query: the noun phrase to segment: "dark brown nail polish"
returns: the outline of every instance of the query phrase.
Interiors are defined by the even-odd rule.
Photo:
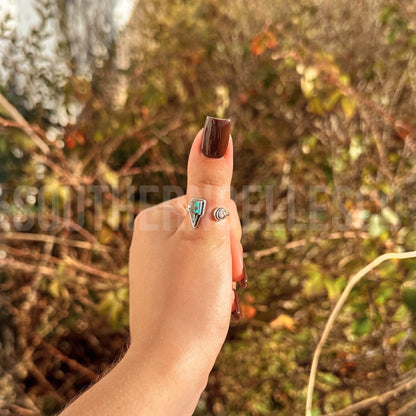
[[[234,305],[235,307],[233,311],[232,312],[232,317],[234,323],[238,322],[242,318],[241,307],[239,299],[238,294],[235,290],[233,290],[235,295]]]
[[[207,116],[206,119],[202,137],[201,146],[201,151],[204,156],[211,158],[219,158],[223,157],[226,151],[228,145],[230,132],[231,128],[231,123],[230,119],[223,119]]]
[[[248,285],[248,280],[247,273],[245,265],[243,265],[243,276],[240,282],[239,283],[241,289],[246,289]]]

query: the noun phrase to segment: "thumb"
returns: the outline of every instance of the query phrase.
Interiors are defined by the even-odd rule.
[[[232,140],[230,135],[231,123],[230,119],[221,119],[207,116],[204,128],[198,133],[193,143],[188,160],[188,170],[187,191],[186,196],[187,204],[192,204],[192,200],[204,200],[203,204],[205,209],[205,213],[199,220],[196,228],[212,229],[215,223],[215,229],[224,229],[227,223],[229,230],[230,226],[229,217],[222,221],[216,222],[212,214],[213,210],[219,207],[223,207],[230,213],[230,189],[233,167],[233,153]],[[187,221],[191,227],[193,221]]]

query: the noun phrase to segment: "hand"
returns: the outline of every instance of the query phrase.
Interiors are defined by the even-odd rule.
[[[229,121],[207,118],[205,128],[199,132],[195,139],[189,156],[187,192],[185,196],[170,200],[144,211],[136,218],[130,253],[130,322],[131,344],[127,353],[116,367],[64,411],[62,416],[82,415],[101,416],[117,414],[132,415],[191,415],[205,386],[210,372],[227,334],[232,308],[235,316],[239,316],[239,305],[233,287],[238,280],[243,288],[247,282],[242,256],[241,229],[236,206],[230,198],[230,187],[233,163],[232,139],[229,135]],[[202,198],[206,200],[206,211],[197,228],[192,227],[190,216],[186,209],[192,198]],[[231,214],[217,223],[211,212],[218,207],[223,207]]]
[[[163,203],[142,212],[136,219],[130,254],[130,324],[132,348],[139,350],[157,349],[165,354],[182,355],[193,362],[193,367],[202,369],[207,374],[213,365],[227,334],[234,295],[232,288],[232,280],[239,281],[243,278],[243,266],[240,224],[236,207],[230,196],[230,186],[233,164],[232,138],[226,137],[228,145],[223,158],[209,158],[200,153],[203,130],[195,138],[189,157],[188,168],[188,182],[186,195]],[[204,198],[207,202],[206,211],[197,229],[192,227],[187,207],[192,198]],[[217,223],[211,213],[217,207],[224,207],[231,215]]]

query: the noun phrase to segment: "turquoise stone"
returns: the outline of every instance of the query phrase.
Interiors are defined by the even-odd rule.
[[[204,215],[205,211],[206,202],[204,199],[194,198],[193,198],[190,203],[188,207],[188,210],[190,215],[191,221],[193,228],[196,228],[198,225],[201,217]]]

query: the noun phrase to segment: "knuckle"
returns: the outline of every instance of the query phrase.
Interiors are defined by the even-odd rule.
[[[154,207],[150,207],[142,210],[139,213],[135,218],[134,223],[134,230],[137,231],[141,230],[146,229],[146,225],[150,224],[152,223],[152,219],[154,216],[155,211]]]

